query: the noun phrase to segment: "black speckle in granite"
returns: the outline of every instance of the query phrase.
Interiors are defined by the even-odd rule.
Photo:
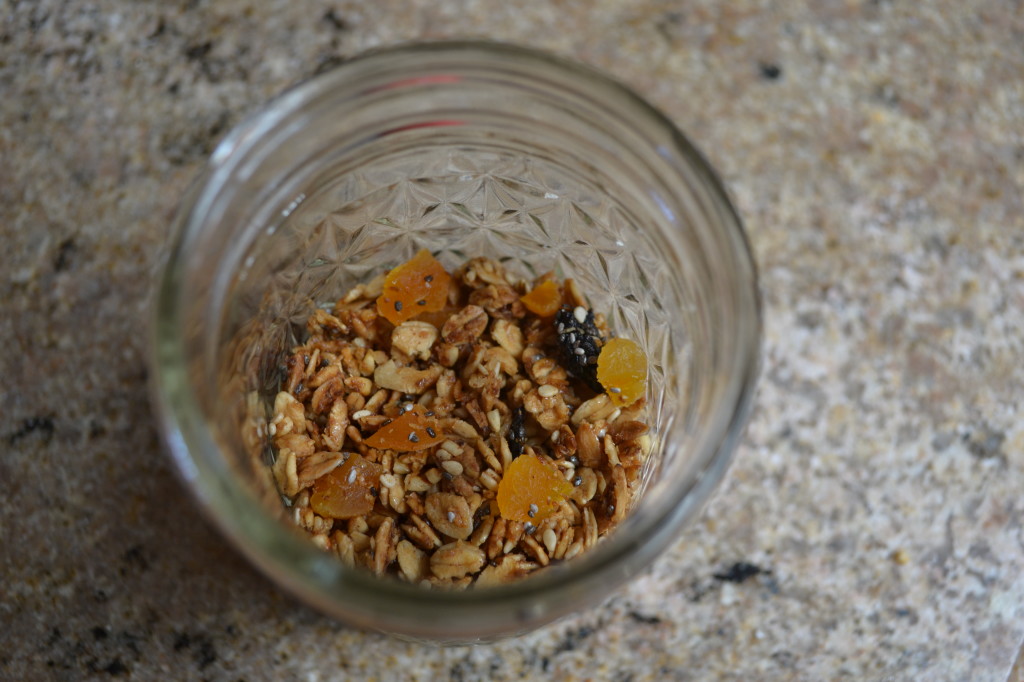
[[[189,60],[200,61],[204,59],[211,51],[213,46],[211,41],[204,41],[204,42],[188,46],[185,50],[185,55]]]
[[[71,259],[77,247],[73,238],[67,238],[62,241],[57,248],[57,252],[54,258],[54,263],[53,267],[56,272],[61,272],[69,268],[71,264]]]
[[[771,658],[781,667],[787,669],[795,669],[797,661],[796,657],[792,652],[781,650],[772,653]]]
[[[643,614],[635,610],[629,612],[628,615],[630,619],[637,623],[647,625],[657,625],[662,623],[663,621],[660,617],[651,615]]]
[[[746,562],[735,562],[726,572],[713,574],[713,577],[717,580],[725,582],[742,583],[751,578],[764,573],[770,573],[770,570],[762,568],[756,565]]]
[[[166,23],[163,17],[160,17],[155,28],[147,37],[149,39],[153,39],[161,36],[165,34],[167,29]]]
[[[891,84],[879,84],[875,89],[873,95],[874,99],[885,106],[892,108],[898,108],[900,103],[900,99],[899,95]]]
[[[189,647],[191,644],[191,639],[188,634],[183,632],[176,634],[172,647],[176,652]]]
[[[573,651],[587,638],[595,632],[594,628],[587,626],[581,626],[578,628],[568,630],[565,635],[556,645],[553,652],[553,656],[566,651]]]
[[[823,322],[823,317],[821,313],[817,311],[810,311],[798,314],[796,320],[797,326],[811,330],[818,328]]]
[[[38,416],[24,419],[20,427],[7,437],[8,444],[13,445],[33,434],[38,434],[44,443],[48,443],[54,435],[54,422],[52,418],[47,416]]]
[[[343,17],[339,16],[332,8],[323,15],[322,19],[333,27],[336,31],[344,31],[349,28],[348,24]]]
[[[174,652],[181,652],[185,650],[190,650],[199,670],[203,670],[217,661],[218,657],[212,638],[204,633],[191,633],[184,632],[176,634],[173,644]]]
[[[126,665],[122,662],[120,658],[115,658],[115,659],[102,668],[99,669],[95,672],[104,672],[112,676],[118,676],[129,673],[129,670]]]
[[[129,569],[143,572],[149,569],[150,565],[149,560],[146,556],[142,545],[134,545],[126,551],[122,557],[124,565],[121,569],[121,575],[125,575]]]
[[[57,626],[52,627],[49,635],[44,645],[49,647],[54,645],[63,639],[61,631]]]
[[[92,628],[91,632],[94,638],[98,641],[106,639],[110,635],[105,628],[100,626],[97,626]]]
[[[40,14],[34,11],[29,19],[29,23],[28,25],[30,32],[35,33],[39,31],[50,19],[50,13]]]
[[[765,62],[759,62],[759,71],[762,79],[774,81],[780,79],[782,76],[782,71],[781,67],[773,63]]]
[[[968,432],[963,435],[963,439],[966,441],[969,452],[979,458],[986,459],[996,457],[1002,455],[1001,449],[1006,437],[1005,433],[993,430],[988,425],[982,425],[981,427]]]

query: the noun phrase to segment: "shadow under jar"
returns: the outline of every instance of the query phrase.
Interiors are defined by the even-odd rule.
[[[153,323],[153,391],[165,438],[178,469],[210,518],[266,574],[313,606],[355,625],[441,642],[474,641],[525,631],[604,599],[611,590],[644,569],[673,541],[721,479],[740,435],[752,396],[759,361],[760,315],[755,268],[738,218],[710,166],[670,122],[623,86],[585,67],[534,51],[489,43],[440,43],[399,47],[368,54],[290,90],[235,128],[219,146],[181,206],[169,260],[159,285]],[[296,531],[268,470],[273,454],[264,432],[286,355],[303,338],[306,318],[354,286],[407,260],[424,247],[451,270],[472,256],[490,256],[527,280],[547,271],[575,279],[595,310],[605,312],[614,334],[638,341],[649,359],[647,398],[653,445],[632,510],[618,527],[592,550],[509,585],[458,591],[428,589],[349,568]]]

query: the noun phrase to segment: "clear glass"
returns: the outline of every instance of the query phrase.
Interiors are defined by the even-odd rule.
[[[314,606],[358,626],[440,641],[473,641],[524,631],[604,599],[612,589],[643,569],[675,538],[721,479],[739,437],[752,396],[759,361],[760,312],[755,269],[740,222],[713,170],[673,124],[623,86],[583,66],[530,50],[488,43],[441,43],[400,47],[372,53],[299,85],[238,126],[216,149],[205,171],[184,200],[156,302],[153,329],[153,391],[166,441],[184,479],[221,530],[266,574]],[[649,401],[655,446],[645,468],[643,492],[622,525],[592,551],[513,585],[456,592],[424,589],[347,568],[294,531],[265,465],[272,453],[253,425],[265,420],[280,378],[281,357],[301,336],[306,316],[356,284],[405,260],[425,246],[450,269],[470,256],[492,256],[526,277],[549,270],[576,279],[596,310],[604,310],[616,333],[640,341],[650,359]]]

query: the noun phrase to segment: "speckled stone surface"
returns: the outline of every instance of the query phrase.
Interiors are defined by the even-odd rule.
[[[777,680],[1008,680],[1024,639],[1024,141],[1024,6],[1013,0],[753,2],[562,1],[514,3],[239,1],[143,2],[4,2],[0,23],[0,573],[0,679],[29,680],[98,678],[244,680],[410,679]],[[483,36],[535,45],[582,59],[635,86],[689,133],[724,176],[746,223],[761,270],[766,307],[765,367],[753,419],[729,475],[700,519],[654,567],[598,607],[527,636],[475,648],[440,649],[349,629],[296,602],[250,568],[199,515],[159,447],[145,389],[143,308],[174,205],[212,146],[237,120],[283,88],[364,48],[406,39]],[[738,561],[750,567],[723,580]]]

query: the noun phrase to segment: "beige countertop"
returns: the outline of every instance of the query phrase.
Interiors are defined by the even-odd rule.
[[[355,2],[42,0],[7,4],[0,20],[0,441],[0,679],[20,680],[103,678],[242,680],[410,679],[777,680],[1007,680],[1024,635],[1024,6],[1011,0],[698,2],[557,0],[521,3]],[[174,205],[216,141],[241,117],[287,86],[364,48],[411,38],[489,37],[535,45],[575,57],[614,74],[657,104],[692,137],[720,170],[747,225],[761,271],[766,308],[765,367],[750,427],[727,478],[700,518],[654,566],[604,604],[520,638],[469,648],[440,649],[347,628],[294,601],[249,567],[198,514],[159,446],[146,393],[144,305]],[[740,562],[754,567],[722,580]]]

